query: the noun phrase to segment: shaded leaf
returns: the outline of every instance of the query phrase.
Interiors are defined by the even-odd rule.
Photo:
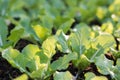
[[[6,43],[8,31],[7,32],[8,29],[6,24],[4,18],[0,18],[0,47],[4,45]]]
[[[7,38],[14,43],[14,46],[17,42],[22,36],[24,32],[24,28],[23,28],[19,26],[17,27],[15,27],[11,32],[9,37]]]
[[[59,59],[55,61],[50,65],[52,70],[55,70],[53,71],[58,70],[66,69],[68,67],[69,63],[71,60],[75,60],[77,58],[77,54],[75,53],[69,53],[69,54],[59,58]]]
[[[74,21],[74,19],[70,19],[70,20],[62,24],[59,28],[60,29],[62,29],[64,33],[68,33],[67,32],[70,28],[72,24]]]

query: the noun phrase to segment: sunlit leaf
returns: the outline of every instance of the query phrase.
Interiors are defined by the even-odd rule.
[[[33,28],[37,36],[43,41],[45,39],[46,39],[47,36],[50,35],[50,34],[47,28],[43,27],[39,25],[35,25],[37,26],[33,26]]]
[[[7,59],[10,64],[15,67],[19,69],[20,69],[21,72],[23,72],[27,73],[30,77],[34,78],[38,77],[36,78],[40,77],[41,79],[43,77],[45,73],[44,73],[47,68],[47,64],[41,64],[40,61],[40,57],[36,54],[39,50],[40,51],[38,47],[35,45],[29,45],[25,47],[22,52],[24,53],[20,53],[18,50],[14,49],[10,48],[12,47],[8,48],[2,52],[2,54],[3,58]]]
[[[22,75],[14,79],[15,80],[28,80],[28,76],[26,74],[22,74]]]
[[[66,71],[67,72],[59,72],[56,71],[55,75],[54,73],[54,80],[72,80],[73,78],[73,77],[70,72]]]
[[[48,38],[43,42],[42,47],[46,56],[49,58],[50,58],[54,55],[56,51],[55,52],[56,45],[56,41],[55,37],[50,37]]]

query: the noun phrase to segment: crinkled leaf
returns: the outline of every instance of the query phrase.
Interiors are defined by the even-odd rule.
[[[54,80],[72,80],[73,78],[72,74],[68,71],[64,72],[58,72],[56,71],[54,75]]]
[[[55,61],[50,65],[52,70],[57,70],[66,69],[68,67],[69,63],[71,60],[75,60],[77,58],[77,54],[75,53],[69,53],[68,55],[64,55],[64,56],[59,58],[59,59]]]

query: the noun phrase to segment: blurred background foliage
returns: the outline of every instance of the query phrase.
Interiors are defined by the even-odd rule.
[[[86,0],[48,0],[0,0],[0,19],[1,17],[3,21],[4,20],[1,24],[5,24],[4,23],[5,21],[8,26],[11,23],[15,24],[15,26],[20,26],[25,27],[25,29],[28,33],[30,29],[30,26],[36,25],[38,24],[50,30],[52,30],[48,33],[51,34],[53,28],[56,30],[64,23],[69,20],[71,19],[75,19],[75,22],[73,23],[78,23],[83,22],[93,26],[93,23],[99,26],[103,25],[102,26],[104,31],[106,29],[105,25],[113,25],[111,26],[106,26],[111,28],[114,27],[118,29],[120,25],[120,1],[118,0],[90,0],[92,1]],[[107,31],[111,33],[113,31]],[[2,25],[0,26],[3,27],[6,25],[2,26]],[[35,38],[37,37],[32,36]]]

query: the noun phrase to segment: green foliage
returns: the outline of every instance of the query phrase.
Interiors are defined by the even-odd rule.
[[[69,54],[64,56],[53,62],[51,65],[52,70],[59,70],[66,69],[67,68],[69,64],[68,64],[71,60],[75,60],[77,58],[77,54],[75,53],[71,53]]]
[[[66,71],[67,72],[55,72],[54,76],[54,80],[69,80],[73,79],[73,77],[70,72]]]
[[[106,77],[102,76],[97,76],[93,73],[91,72],[89,72],[85,74],[86,79],[84,80],[108,80]]]
[[[7,38],[12,42],[14,42],[14,46],[20,38],[21,38],[23,33],[24,33],[24,29],[23,28],[18,26],[19,27],[17,27],[11,31],[11,35]]]
[[[112,80],[120,80],[120,23],[120,0],[90,0],[92,1],[86,0],[0,0],[0,55],[8,61],[13,67],[18,68],[22,72],[26,74],[14,79],[17,80],[28,79],[28,76],[36,80],[50,80],[52,75],[54,80],[70,80],[74,79],[77,80],[78,74],[83,71],[90,66],[91,62],[95,64],[97,68],[99,73],[103,75],[110,75]],[[103,76],[97,76],[93,73],[89,72],[84,75],[86,80],[107,80],[107,78]],[[78,68],[78,73],[74,76],[67,70],[70,66]],[[30,41],[32,44],[28,43],[27,45],[22,42],[21,41],[22,46],[20,46],[18,44],[21,39]],[[113,60],[111,60],[104,55],[107,53],[111,53]],[[22,50],[16,49],[16,45],[23,48]]]
[[[113,79],[118,80],[120,79],[120,76],[117,74],[120,74],[119,67],[119,62],[120,60],[118,59],[115,67],[113,64],[113,61],[109,60],[103,55],[100,56],[95,59],[95,64],[96,64],[98,69],[100,73],[105,74],[105,75],[110,74]]]
[[[8,31],[6,30],[8,29],[6,23],[5,24],[5,19],[4,18],[0,18],[0,25],[1,23],[0,28],[0,47],[5,45],[6,43]]]
[[[28,80],[28,76],[25,74],[22,75],[14,79],[15,80]]]

